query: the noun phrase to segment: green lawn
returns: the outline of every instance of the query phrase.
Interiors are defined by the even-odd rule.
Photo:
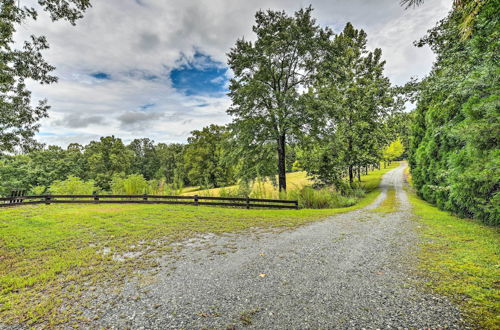
[[[366,206],[376,198],[379,192],[377,186],[383,174],[399,164],[395,164],[389,168],[375,171],[362,178],[364,186],[372,190],[357,204],[348,208],[313,210],[309,209],[295,210],[251,210],[232,208],[175,205],[99,204],[64,205],[60,204],[28,206],[0,209],[0,322],[53,325],[78,320],[78,315],[69,309],[61,312],[60,307],[63,302],[79,299],[81,292],[101,281],[122,279],[137,270],[154,268],[156,264],[154,257],[171,250],[170,243],[205,233],[236,232],[251,228],[287,228],[299,226],[334,214],[346,212]],[[142,252],[141,258],[130,258],[123,261],[113,259],[113,255],[122,255],[127,252]]]
[[[421,226],[421,234],[425,240],[420,253],[420,268],[424,277],[430,280],[426,284],[437,292],[449,296],[452,300],[460,305],[473,322],[485,329],[500,329],[500,229],[487,226],[472,220],[458,218],[433,206],[417,197],[414,192],[410,192],[410,200]]]

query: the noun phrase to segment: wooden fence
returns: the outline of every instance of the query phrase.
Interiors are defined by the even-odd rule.
[[[0,197],[0,207],[33,204],[74,203],[109,204],[107,203],[120,204],[171,204],[194,205],[223,206],[253,208],[298,209],[298,201],[292,200],[259,199],[251,198],[216,197],[192,196],[174,196],[152,195],[39,195],[35,196],[20,196]]]

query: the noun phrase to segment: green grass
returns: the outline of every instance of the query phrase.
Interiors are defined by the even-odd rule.
[[[472,322],[485,329],[500,329],[500,230],[469,219],[462,219],[440,210],[417,197],[414,193],[410,192],[409,197],[421,225],[421,234],[425,239],[420,254],[420,268],[423,274],[429,279],[428,286],[439,293],[449,296],[453,301],[461,305]]]
[[[183,189],[182,194],[190,196],[196,195],[205,196],[219,196],[222,191],[230,192],[231,191],[237,191],[239,187],[238,185],[233,185],[231,186],[207,189],[199,189],[199,187],[187,187]],[[258,194],[260,198],[279,198],[279,193],[277,188],[269,181],[265,181],[263,182],[255,182],[252,187],[251,198],[252,196]],[[304,171],[286,173],[288,190],[298,190],[305,186],[311,185],[313,183]]]
[[[141,269],[154,269],[157,265],[156,256],[171,251],[171,243],[206,233],[217,233],[236,232],[252,228],[292,228],[336,214],[347,212],[366,206],[375,200],[379,193],[377,186],[383,174],[391,169],[387,168],[373,172],[363,178],[363,184],[371,191],[354,206],[344,208],[313,210],[309,209],[295,210],[250,210],[233,208],[169,205],[83,204],[65,205],[59,204],[28,206],[0,209],[0,322],[50,326],[87,321],[69,306],[83,304],[81,296],[92,287],[111,279],[119,289],[119,282]],[[112,256],[121,256],[129,252],[143,253],[140,258],[117,259]]]
[[[387,168],[383,168],[369,172],[368,175],[362,175],[362,185],[365,190],[369,192],[375,189],[379,186],[382,176],[380,175],[399,166],[399,162],[395,161],[390,164]],[[265,198],[272,198],[270,199],[280,198],[280,194],[277,188],[269,181],[257,182],[253,184],[250,197]],[[292,191],[299,190],[304,187],[312,185],[313,181],[307,175],[305,171],[286,173],[288,191]],[[238,190],[238,185],[232,185],[232,186],[200,190],[199,187],[187,187],[183,189],[182,195],[218,196],[220,195],[221,191],[229,192]]]
[[[380,204],[377,208],[373,209],[374,212],[389,213],[397,212],[399,205],[398,201],[396,197],[396,193],[395,189],[391,188],[387,190],[387,194],[385,199]]]

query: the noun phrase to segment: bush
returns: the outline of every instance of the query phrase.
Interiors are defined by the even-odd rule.
[[[445,210],[453,212],[460,216],[479,219],[490,225],[500,225],[500,134],[500,98],[499,93],[500,79],[497,55],[500,44],[498,37],[498,24],[492,24],[498,18],[498,1],[485,2],[476,16],[474,32],[469,39],[462,40],[456,32],[461,23],[458,19],[459,15],[451,15],[436,26],[422,41],[430,46],[437,54],[437,60],[432,71],[420,85],[411,134],[409,159],[414,186],[419,196]]]
[[[43,186],[36,186],[31,188],[30,193],[32,195],[42,195],[47,191],[47,187]]]
[[[59,180],[54,182],[49,189],[50,193],[56,195],[89,195],[93,194],[96,188],[93,180],[88,181],[84,181],[79,178],[74,176],[70,176],[67,180],[61,181]]]
[[[328,188],[316,189],[309,187],[305,187],[299,190],[291,191],[287,194],[287,199],[296,199],[299,203],[299,207],[304,208],[320,209],[329,208],[347,207],[355,204],[358,199],[354,196],[347,196],[343,195],[336,191],[332,188]]]
[[[178,182],[178,181],[171,184],[167,183],[166,183],[165,179],[161,179],[159,180],[150,180],[148,183],[148,193],[154,195],[163,195],[174,196],[182,194],[183,184]]]
[[[144,178],[142,174],[133,174],[126,177],[120,176],[114,176],[111,183],[111,189],[113,194],[122,195],[133,195],[148,194],[150,190],[150,186],[147,180]]]

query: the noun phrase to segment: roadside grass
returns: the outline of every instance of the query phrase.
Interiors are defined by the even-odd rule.
[[[208,233],[220,234],[230,232],[237,232],[254,228],[292,228],[336,214],[352,211],[366,206],[375,200],[380,190],[374,188],[390,168],[372,172],[363,178],[363,184],[373,189],[354,206],[334,209],[262,210],[199,206],[139,204],[80,204],[66,205],[62,204],[27,206],[0,209],[0,324],[23,324],[29,326],[55,327],[63,324],[70,325],[84,324],[89,321],[78,311],[78,306],[84,305],[83,294],[98,285],[111,282],[119,289],[126,276],[133,276],[142,270],[151,270],[158,266],[157,257],[172,251],[172,243]]]
[[[413,206],[413,210],[421,224],[420,232],[425,239],[419,254],[421,272],[428,280],[427,284],[432,290],[450,297],[455,302],[461,306],[472,322],[485,329],[500,329],[500,228],[490,227],[469,219],[461,219],[441,210],[422,200],[413,192],[409,192],[409,199]]]

